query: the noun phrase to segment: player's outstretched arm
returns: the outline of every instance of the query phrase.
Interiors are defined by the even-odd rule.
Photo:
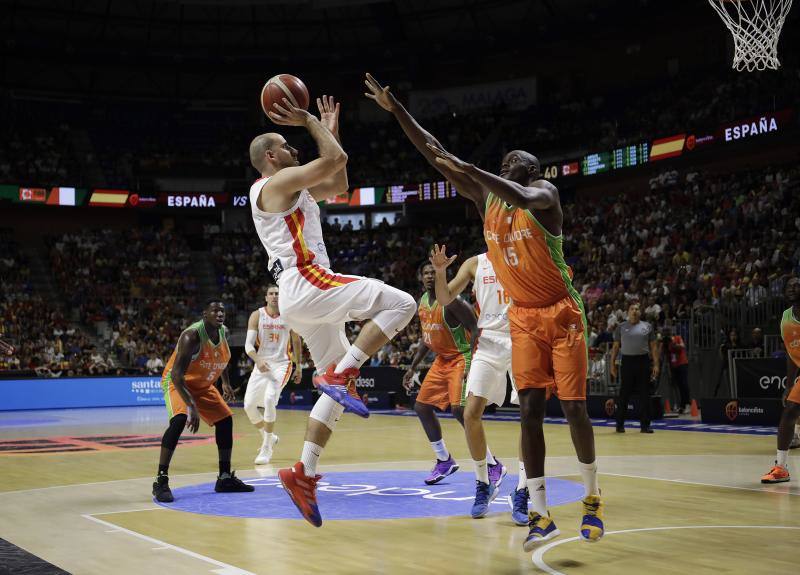
[[[329,178],[317,185],[309,188],[309,192],[316,201],[320,201],[330,198],[347,191],[349,187],[346,164],[341,169]],[[339,122],[340,104],[334,100],[332,96],[323,95],[322,98],[317,98],[317,104],[320,114],[320,121],[331,133],[341,147],[341,139],[339,133]]]
[[[514,207],[531,210],[544,210],[552,208],[559,204],[557,187],[545,180],[538,180],[526,186],[487,172],[458,158],[440,147],[428,144],[428,148],[436,155],[436,162],[466,175],[482,188],[495,195]]]
[[[389,86],[383,87],[371,74],[366,73],[365,84],[368,90],[364,95],[374,101],[381,107],[394,115],[407,137],[428,162],[442,174],[455,188],[458,193],[478,204],[479,211],[482,215],[485,199],[482,190],[472,181],[458,172],[436,162],[436,157],[426,145],[430,144],[438,147],[442,147],[438,140],[429,132],[423,128],[395,97],[390,90]]]
[[[274,104],[274,110],[269,112],[269,118],[278,125],[301,126],[306,128],[318,146],[320,156],[307,164],[283,168],[270,178],[268,185],[269,192],[262,188],[262,202],[266,193],[292,195],[303,189],[315,187],[335,175],[345,167],[348,157],[333,134],[322,122],[307,111],[292,106],[286,98],[283,105]]]
[[[458,256],[454,255],[448,258],[446,255],[446,246],[442,245],[441,247],[435,244],[430,257],[430,260],[436,272],[435,288],[436,300],[443,306],[447,306],[462,293],[469,283],[474,280],[475,274],[477,267],[477,257],[474,256],[465,261],[460,267],[454,278],[448,284],[446,274],[446,269],[454,260]]]

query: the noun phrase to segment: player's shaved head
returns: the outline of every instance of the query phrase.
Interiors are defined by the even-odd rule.
[[[258,136],[252,140],[249,149],[250,160],[253,167],[260,172],[264,172],[265,160],[264,156],[267,150],[271,149],[274,145],[282,143],[283,139],[280,134],[274,133],[266,133]]]
[[[525,163],[529,167],[535,167],[538,174],[540,170],[540,163],[537,157],[523,150],[515,150],[511,153],[517,154],[521,161]]]

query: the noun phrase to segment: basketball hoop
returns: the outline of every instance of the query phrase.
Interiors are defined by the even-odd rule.
[[[786,16],[791,8],[792,0],[707,0],[719,15],[733,36],[735,49],[732,68],[738,71],[750,71],[770,69],[777,70],[780,66],[778,55],[778,41]]]

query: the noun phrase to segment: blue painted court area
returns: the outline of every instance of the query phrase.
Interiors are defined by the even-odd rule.
[[[651,427],[655,430],[683,431],[771,436],[776,434],[778,428],[771,426],[752,426],[709,424],[689,419],[667,419],[651,422]],[[482,419],[490,421],[498,421],[519,422],[519,413],[496,413],[494,414],[485,414]],[[411,410],[375,410],[370,414],[416,417],[416,413]],[[615,419],[591,419],[594,427],[615,427],[616,423]],[[560,417],[545,417],[543,422],[551,424],[567,424],[566,418]],[[626,421],[625,427],[629,429],[637,429],[641,426],[638,421]],[[438,417],[453,418],[450,413],[437,413]]]
[[[426,471],[390,471],[326,473],[318,485],[318,502],[324,520],[398,519],[469,515],[475,491],[474,473],[461,471],[449,477],[439,484],[431,486],[423,484]],[[276,476],[245,481],[257,488],[253,493],[218,494],[214,492],[214,482],[173,489],[175,501],[169,504],[158,504],[171,509],[201,514],[248,518],[283,519],[302,519]],[[583,485],[557,478],[546,478],[548,506],[556,506],[581,500],[583,496]],[[510,512],[507,495],[516,487],[517,477],[508,475],[501,484],[499,497],[492,503],[491,512]]]
[[[160,424],[167,424],[167,412],[163,406],[138,406],[136,407],[75,408],[38,410],[0,411],[0,428],[15,428],[53,426],[83,426],[96,427],[100,425]]]

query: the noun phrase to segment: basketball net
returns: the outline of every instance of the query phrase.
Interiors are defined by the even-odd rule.
[[[792,0],[708,0],[732,34],[735,48],[732,68],[738,71],[750,71],[770,69],[777,70],[780,66],[778,55],[778,41],[786,17],[792,5]]]

